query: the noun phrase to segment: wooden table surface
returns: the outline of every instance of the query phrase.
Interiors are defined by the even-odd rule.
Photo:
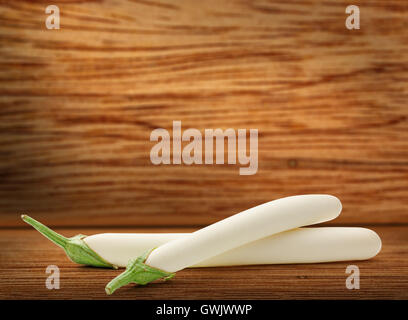
[[[106,296],[104,289],[105,285],[122,271],[79,266],[69,261],[64,252],[35,231],[28,229],[12,229],[0,231],[0,299],[408,299],[408,253],[403,244],[407,242],[408,226],[389,226],[387,227],[371,227],[381,236],[383,243],[382,251],[373,260],[316,264],[246,266],[213,268],[187,269],[177,273],[175,278],[166,282],[156,282],[143,287],[130,285],[120,289],[111,296]],[[357,265],[360,270],[360,290],[348,290],[344,284],[348,274],[344,273],[349,264]],[[48,290],[45,285],[46,278],[50,275],[45,272],[47,265],[57,265],[60,269],[60,290]],[[79,232],[89,235],[108,231],[108,229],[81,229],[73,231],[72,229],[59,229],[60,234],[71,236]],[[167,231],[188,232],[192,229],[144,229],[137,230],[117,229],[122,232],[163,232]]]

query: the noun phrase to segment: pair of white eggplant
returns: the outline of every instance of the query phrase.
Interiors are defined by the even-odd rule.
[[[331,220],[340,214],[342,206],[338,198],[328,195],[302,195],[284,198],[269,202],[247,210],[192,233],[130,234],[106,233],[86,237],[81,235],[68,239],[59,235],[60,239],[55,237],[55,233],[28,216],[23,216],[23,220],[32,225],[52,241],[64,248],[68,255],[73,261],[84,264],[106,267],[122,267],[127,265],[127,270],[108,284],[106,290],[110,294],[119,287],[130,282],[142,284],[161,278],[170,278],[173,273],[188,267],[203,267],[264,264],[311,263],[353,260],[365,260],[373,257],[381,250],[381,241],[378,235],[372,230],[361,228],[322,227],[318,228],[299,228]]]

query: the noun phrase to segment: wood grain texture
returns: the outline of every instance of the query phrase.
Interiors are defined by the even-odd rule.
[[[372,228],[381,236],[383,243],[382,251],[372,260],[316,264],[281,265],[186,269],[177,273],[176,278],[164,283],[160,281],[143,287],[127,286],[119,290],[109,297],[105,295],[104,287],[114,277],[122,271],[117,270],[103,269],[79,266],[69,261],[62,250],[33,230],[2,230],[0,234],[0,299],[215,299],[408,299],[408,265],[407,252],[404,248],[408,239],[408,227],[394,226]],[[345,286],[345,281],[348,275],[344,272],[349,264],[357,265],[360,270],[360,290],[348,290]],[[48,276],[45,272],[47,265],[57,265],[60,269],[60,290],[48,290],[45,286],[45,281]],[[57,230],[62,234],[70,236],[80,232],[89,235],[113,230],[108,228],[94,229],[77,230],[67,229]],[[121,232],[188,232],[192,229],[163,229],[146,228],[142,229],[117,229]]]
[[[204,225],[261,203],[288,195],[310,193],[327,193],[337,195],[344,204],[343,214],[334,222],[343,224],[381,223],[386,224],[407,223],[408,195],[408,36],[407,32],[408,2],[395,0],[352,1],[361,9],[361,29],[350,31],[344,26],[348,1],[252,1],[138,0],[84,1],[53,1],[61,10],[61,30],[46,30],[44,10],[49,1],[0,1],[0,224],[4,226],[19,225],[19,214],[25,212],[52,225],[110,225]],[[181,120],[184,128],[235,128],[259,128],[259,172],[253,176],[238,176],[239,165],[154,166],[150,163],[149,152],[154,143],[149,141],[151,130],[161,127],[171,130],[172,120]]]

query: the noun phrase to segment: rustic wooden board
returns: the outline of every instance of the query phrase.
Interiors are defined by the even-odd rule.
[[[361,8],[361,30],[349,31],[344,26],[348,1],[256,1],[244,0],[228,1],[162,0],[148,1],[68,1],[54,1],[61,9],[61,30],[45,30],[45,9],[47,1],[0,1],[0,224],[6,226],[18,225],[18,214],[26,212],[53,225],[203,225],[263,202],[289,195],[309,193],[331,193],[343,200],[344,212],[334,223],[407,223],[408,193],[408,133],[407,82],[408,50],[407,23],[408,1],[352,1]],[[238,176],[239,165],[155,166],[150,163],[149,152],[154,143],[149,141],[150,132],[159,126],[171,130],[172,120],[181,120],[184,128],[248,128],[259,128],[259,172],[253,176]]]
[[[408,263],[406,246],[408,238],[408,227],[373,227],[382,238],[383,248],[379,255],[371,260],[320,264],[279,265],[211,268],[187,269],[178,273],[174,279],[164,283],[154,283],[144,287],[128,286],[123,288],[110,297],[105,296],[104,286],[121,271],[115,270],[83,267],[70,262],[61,249],[52,244],[33,229],[10,229],[0,231],[0,299],[160,299],[408,299]],[[357,265],[360,270],[360,290],[346,290],[345,281],[348,275],[344,272],[349,264]],[[57,265],[60,269],[60,290],[48,290],[45,286],[47,275],[45,271],[48,265]],[[92,234],[113,230],[109,229],[59,229],[62,234],[69,236],[77,233]],[[191,229],[161,229],[146,228],[142,229],[117,229],[123,232],[189,232]]]

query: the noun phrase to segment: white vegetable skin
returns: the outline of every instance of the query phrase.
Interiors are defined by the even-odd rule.
[[[259,239],[284,231],[307,225],[324,222],[335,218],[340,214],[342,207],[339,199],[330,195],[302,195],[283,198],[260,205],[234,215],[197,231],[184,238],[169,242],[152,251],[144,263],[150,266],[168,272],[176,272],[232,249]]]
[[[187,233],[158,233],[154,234],[150,233],[106,233],[102,234],[98,234],[86,237],[83,240],[90,248],[106,261],[113,265],[120,267],[126,267],[129,260],[139,256],[170,241],[183,238],[191,234]]]
[[[299,228],[284,232],[252,242],[210,258],[191,267],[205,267],[266,264],[313,263],[369,259],[377,255],[381,248],[381,241],[379,237],[374,231],[363,228],[323,227],[319,228]],[[173,240],[181,239],[189,235],[188,233],[122,234],[109,233],[90,236],[83,240],[105,260],[120,267],[125,267],[129,260],[151,249]]]
[[[206,260],[196,265],[196,267],[207,266],[249,265],[256,264],[284,264],[307,263],[316,263],[355,260],[365,260],[376,256],[381,249],[381,239],[374,231],[363,228],[323,227],[319,228],[300,228],[284,232],[247,244]]]

